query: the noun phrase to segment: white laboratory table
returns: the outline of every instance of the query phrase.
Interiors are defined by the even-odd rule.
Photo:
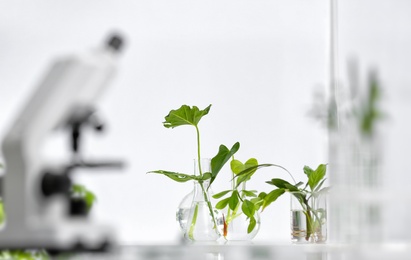
[[[394,243],[390,244],[350,245],[320,244],[271,244],[241,243],[219,244],[210,244],[195,243],[191,244],[175,244],[153,245],[135,245],[119,246],[106,253],[86,253],[80,254],[70,257],[70,260],[91,260],[95,259],[120,260],[292,260],[296,259],[307,260],[386,260],[407,260],[411,259],[411,244]]]

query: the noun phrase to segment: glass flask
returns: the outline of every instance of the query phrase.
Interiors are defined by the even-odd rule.
[[[219,226],[218,211],[215,210],[211,202],[211,199],[209,185],[209,179],[204,181],[194,181],[194,187],[193,191],[186,195],[181,202],[177,210],[176,216],[180,227],[184,234],[184,238],[185,238],[191,241],[215,241],[220,237]],[[211,171],[211,159],[202,159],[199,161],[194,159],[194,172],[197,177]]]
[[[258,210],[254,215],[255,226],[252,231],[248,232],[248,228],[250,223],[250,219],[243,213],[241,209],[242,203],[239,203],[236,209],[232,210],[227,207],[223,214],[223,221],[224,225],[223,230],[223,236],[229,241],[249,241],[253,239],[257,234],[260,228],[260,216]],[[246,182],[242,182],[242,190],[246,190]]]

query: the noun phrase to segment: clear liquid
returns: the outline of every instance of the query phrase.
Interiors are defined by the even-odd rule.
[[[182,231],[184,233],[186,229],[188,218],[190,212],[190,208],[178,208],[176,214],[176,220],[179,224]]]
[[[311,225],[311,234],[307,237],[307,218],[303,210],[293,210],[290,212],[291,234],[291,238],[292,242],[297,243],[318,243],[325,242],[327,238],[326,221],[326,211],[316,211],[318,218],[314,217],[311,218],[313,223]]]

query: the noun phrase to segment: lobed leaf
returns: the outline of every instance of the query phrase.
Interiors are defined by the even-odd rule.
[[[254,158],[250,158],[244,165],[244,170],[238,173],[238,178],[236,187],[237,187],[242,183],[246,181],[250,180],[251,176],[257,171],[259,164],[258,166],[258,161]]]
[[[163,122],[164,127],[168,128],[172,128],[184,125],[190,125],[197,126],[199,122],[203,116],[207,115],[211,107],[211,104],[203,110],[201,110],[197,107],[195,106],[191,107],[187,105],[182,105],[179,109],[175,110],[171,110],[167,116],[165,118],[165,122]]]
[[[285,168],[275,164],[259,164],[261,165],[257,165],[251,166],[248,168],[237,174],[238,175],[234,178],[238,178],[236,187],[237,187],[242,183],[249,180],[251,177],[256,171],[257,170],[261,168],[274,166],[275,167],[279,167],[283,169]]]
[[[257,159],[253,158],[251,158],[247,160],[244,165],[246,170],[247,169],[248,169],[253,167],[258,167],[258,163]],[[253,168],[255,170],[251,170],[252,175],[254,173],[256,173],[254,172],[258,169],[256,168],[255,169]]]
[[[237,174],[243,171],[245,168],[244,164],[241,161],[234,159],[232,161],[231,159],[230,165],[231,171],[235,174]]]

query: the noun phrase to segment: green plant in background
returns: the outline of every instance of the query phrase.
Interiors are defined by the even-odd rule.
[[[196,133],[196,137],[198,168],[199,175],[198,176],[191,174],[180,173],[171,171],[161,170],[150,171],[150,173],[162,174],[173,180],[178,182],[197,181],[200,185],[214,223],[214,228],[217,228],[217,223],[212,205],[207,195],[207,191],[216,178],[218,174],[225,164],[239,149],[240,145],[238,142],[233,145],[231,149],[229,149],[224,145],[220,145],[217,155],[212,158],[211,163],[211,172],[202,172],[201,161],[201,148],[200,133],[198,125],[203,116],[207,115],[210,111],[211,105],[202,110],[195,106],[182,105],[179,109],[171,110],[165,118],[163,126],[167,128],[173,128],[186,125],[195,127]],[[196,219],[194,218],[191,227],[194,228]],[[204,182],[209,181],[208,187],[205,187]]]
[[[97,200],[95,194],[89,190],[83,185],[77,184],[73,184],[71,188],[70,195],[72,199],[77,199],[84,200],[86,203],[88,211],[90,211],[92,207],[96,201]]]
[[[48,260],[52,258],[49,255],[46,250],[0,250],[0,260]],[[86,203],[89,211],[91,209],[96,200],[96,196],[90,191],[82,185],[77,184],[73,184],[71,191],[71,197],[78,199],[84,199]],[[0,198],[0,225],[3,224],[6,219],[6,214],[4,210],[3,202]],[[0,163],[0,169],[2,166]]]
[[[375,129],[375,125],[378,120],[382,118],[382,113],[378,107],[378,102],[381,96],[381,88],[379,82],[377,78],[376,73],[371,72],[369,76],[368,88],[368,92],[364,100],[360,104],[358,109],[354,111],[358,118],[360,126],[361,131],[364,135],[369,136],[373,135]]]
[[[9,260],[46,260],[51,259],[47,252],[44,250],[2,250],[4,251],[0,251],[0,259]]]
[[[217,199],[221,199],[216,205],[217,210],[227,209],[226,216],[223,218],[224,222],[224,237],[228,236],[228,227],[233,220],[242,214],[246,215],[249,222],[247,230],[247,233],[251,233],[255,228],[257,223],[254,215],[261,209],[262,210],[269,205],[268,200],[273,198],[274,194],[267,194],[263,192],[257,195],[258,191],[254,190],[245,190],[245,183],[251,179],[251,178],[259,168],[273,166],[281,168],[288,172],[284,167],[274,164],[263,164],[259,165],[257,159],[253,158],[248,159],[245,163],[243,163],[233,157],[230,164],[232,175],[232,185],[231,189],[220,192],[214,195],[213,198]]]
[[[282,179],[275,178],[265,182],[278,188],[270,192],[276,194],[269,199],[268,195],[264,197],[265,204],[268,204],[275,201],[279,197],[286,192],[290,192],[298,201],[301,205],[306,219],[306,240],[308,241],[315,234],[322,233],[318,231],[324,223],[326,219],[326,214],[325,209],[312,208],[314,207],[310,202],[315,201],[322,194],[327,193],[330,188],[328,187],[322,187],[325,181],[326,169],[326,164],[321,164],[314,170],[306,165],[303,169],[308,180],[304,185],[304,182],[299,182],[294,185]]]
[[[0,200],[0,224],[4,223],[5,219],[5,214],[4,209],[3,202],[4,201]]]

